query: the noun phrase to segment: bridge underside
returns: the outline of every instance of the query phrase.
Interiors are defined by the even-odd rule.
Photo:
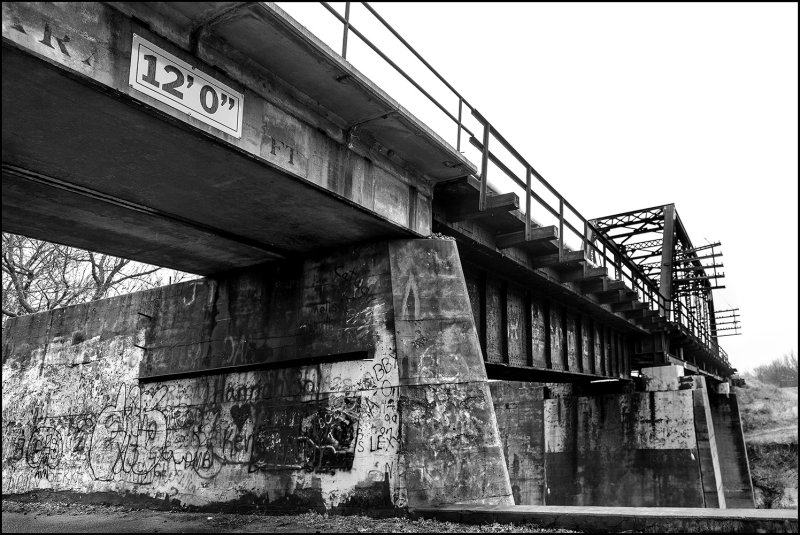
[[[148,113],[128,97],[86,83],[49,64],[4,44],[2,68],[3,113],[2,230],[200,274],[207,274],[337,246],[388,237],[412,236],[411,232],[354,204],[345,198],[218,142],[170,117]]]

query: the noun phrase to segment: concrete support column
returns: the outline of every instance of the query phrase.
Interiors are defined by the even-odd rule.
[[[755,508],[755,501],[745,441],[738,404],[737,395],[729,393],[730,387],[729,383],[719,383],[717,387],[717,392],[708,392],[712,415],[720,467],[722,474],[723,489],[727,506],[733,508]]]
[[[645,368],[641,369],[645,382],[645,390],[651,392],[681,390],[691,390],[694,421],[694,429],[703,494],[703,506],[713,508],[726,508],[726,500],[716,434],[716,426],[713,418],[708,386],[704,376],[687,376],[683,367],[678,364]]]
[[[407,464],[406,479],[409,506],[435,505],[441,503],[460,503],[513,505],[513,499],[493,405],[465,281],[455,241],[446,240],[405,240],[389,243],[397,354],[399,362],[403,447]]]
[[[705,502],[705,507],[720,508],[726,508],[722,476],[710,403],[704,376],[691,376],[694,381],[693,398],[694,406],[695,426]]]

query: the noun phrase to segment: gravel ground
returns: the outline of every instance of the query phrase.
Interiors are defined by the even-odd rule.
[[[311,512],[291,515],[196,513],[174,511],[156,511],[116,505],[99,505],[58,502],[22,502],[2,499],[2,532],[180,532],[231,533],[254,532],[291,533],[391,532],[414,533],[484,533],[511,532],[534,533],[577,533],[573,531],[538,528],[532,525],[495,524],[475,525],[396,517],[392,518],[373,518],[359,515],[345,516],[332,516]]]

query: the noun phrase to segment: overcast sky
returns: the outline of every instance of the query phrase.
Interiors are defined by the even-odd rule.
[[[371,5],[526,157],[528,161],[588,219],[673,202],[695,246],[721,240],[726,289],[713,292],[717,309],[740,307],[743,335],[720,338],[734,365],[742,372],[797,348],[798,296],[798,3],[376,3]],[[351,34],[346,59],[455,146],[455,127]],[[433,80],[359,4],[351,4],[351,22],[452,110],[457,110],[457,99]],[[320,4],[278,4],[336,50],[341,53],[342,27]],[[344,14],[344,3],[330,4]]]

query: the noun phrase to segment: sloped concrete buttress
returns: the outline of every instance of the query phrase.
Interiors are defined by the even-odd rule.
[[[714,393],[708,392],[722,478],[724,495],[727,507],[734,508],[755,508],[755,500],[737,397],[735,393]]]
[[[514,504],[494,410],[464,277],[455,241],[445,240],[404,240],[390,243],[390,253],[397,352],[401,367],[399,376],[403,419],[403,432],[407,463],[407,491],[410,506],[451,501],[462,503]]]

